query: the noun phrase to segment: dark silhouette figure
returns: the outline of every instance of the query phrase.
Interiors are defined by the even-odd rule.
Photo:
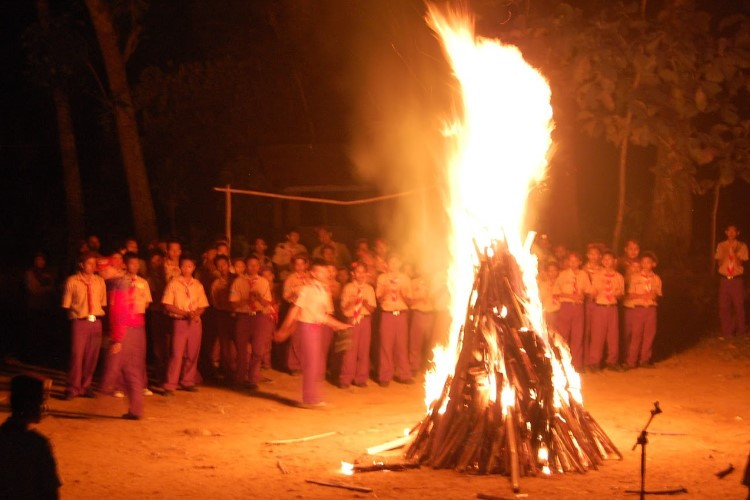
[[[29,428],[30,424],[40,422],[46,393],[43,380],[33,377],[19,374],[11,380],[11,404],[12,414],[0,427],[0,497],[10,500],[21,499],[58,499],[58,488],[61,484],[57,474],[56,464],[49,441],[39,433]]]

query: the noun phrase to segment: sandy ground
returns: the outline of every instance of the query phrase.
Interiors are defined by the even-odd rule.
[[[198,393],[177,392],[172,399],[156,395],[146,399],[146,418],[136,422],[117,419],[126,409],[126,401],[108,397],[70,401],[50,400],[51,413],[37,428],[54,442],[64,499],[106,498],[474,498],[478,492],[514,498],[507,477],[462,475],[450,470],[421,469],[412,471],[362,473],[349,478],[338,473],[340,461],[362,458],[367,447],[389,441],[420,420],[424,410],[422,388],[418,385],[341,389],[326,385],[327,409],[307,410],[290,406],[299,396],[300,378],[268,370],[274,381],[255,396],[204,385]],[[750,447],[750,340],[730,342],[711,339],[650,369],[584,374],[584,403],[622,451],[625,460],[608,462],[597,471],[546,478],[522,478],[521,498],[620,498],[639,485],[639,452],[630,450],[657,399],[664,411],[652,424],[648,450],[647,489],[685,487],[690,492],[682,498],[746,498],[747,490],[740,483]],[[358,493],[308,484],[306,478],[370,487],[373,493]],[[300,437],[335,431],[337,435],[297,444],[269,445],[265,441]],[[7,376],[21,367],[5,365],[1,397],[7,405]],[[722,480],[713,475],[733,463],[736,470]],[[60,390],[61,373],[51,372]],[[279,462],[289,471],[281,473]]]

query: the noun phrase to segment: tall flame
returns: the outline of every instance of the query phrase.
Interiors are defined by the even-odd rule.
[[[434,369],[427,375],[425,400],[428,407],[438,399],[447,378],[453,375],[459,347],[460,330],[472,288],[477,260],[475,245],[480,248],[491,248],[493,242],[504,241],[519,264],[530,301],[524,305],[530,326],[537,332],[546,332],[536,281],[537,261],[524,241],[528,239],[523,226],[528,193],[531,187],[543,178],[547,165],[547,154],[551,147],[552,111],[550,103],[551,91],[545,78],[524,60],[518,48],[475,35],[473,20],[469,14],[442,11],[429,4],[427,22],[438,35],[461,90],[461,109],[457,116],[444,130],[451,149],[447,163],[447,208],[451,222],[450,246],[451,262],[448,271],[448,287],[451,292],[451,325],[448,345],[435,348]]]

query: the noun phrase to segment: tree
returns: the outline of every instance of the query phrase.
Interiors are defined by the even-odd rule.
[[[131,54],[137,44],[138,30],[133,28],[125,43],[125,50],[120,50],[118,36],[113,21],[113,15],[108,4],[103,0],[84,0],[95,31],[106,71],[124,169],[129,189],[130,201],[136,236],[142,241],[151,241],[157,238],[158,234],[156,216],[142,150],[136,117],[125,67],[126,57]],[[138,8],[142,4],[135,2],[131,8]]]

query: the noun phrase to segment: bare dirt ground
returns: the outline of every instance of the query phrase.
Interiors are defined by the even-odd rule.
[[[36,427],[53,441],[63,486],[62,498],[393,498],[448,499],[474,498],[478,492],[514,498],[507,478],[498,476],[473,476],[426,468],[402,472],[370,472],[349,477],[338,473],[341,460],[352,461],[363,455],[366,448],[393,439],[420,420],[424,412],[423,389],[418,385],[341,389],[326,385],[327,409],[307,410],[289,406],[300,395],[300,378],[269,370],[273,383],[263,386],[263,392],[253,395],[205,386],[197,393],[177,392],[172,399],[156,395],[146,399],[146,418],[136,422],[118,419],[127,410],[126,401],[103,396],[93,400],[79,399],[69,402],[51,399],[51,415]],[[522,478],[521,492],[529,498],[623,498],[626,490],[639,488],[639,452],[630,450],[656,399],[665,412],[656,417],[650,429],[647,472],[647,489],[685,487],[690,492],[681,498],[746,498],[748,490],[740,484],[750,445],[750,341],[723,341],[712,339],[657,364],[655,368],[583,375],[584,403],[621,450],[625,460],[608,462],[597,471],[546,478]],[[370,487],[373,493],[358,493],[308,484],[306,478]],[[265,441],[302,437],[336,430],[333,436],[296,444],[268,445]],[[714,475],[732,463],[737,470],[722,480]],[[23,367],[6,364],[2,381]],[[61,389],[62,373],[53,372],[56,391]],[[7,406],[7,382],[0,397]],[[284,464],[289,474],[283,474],[277,464]]]

